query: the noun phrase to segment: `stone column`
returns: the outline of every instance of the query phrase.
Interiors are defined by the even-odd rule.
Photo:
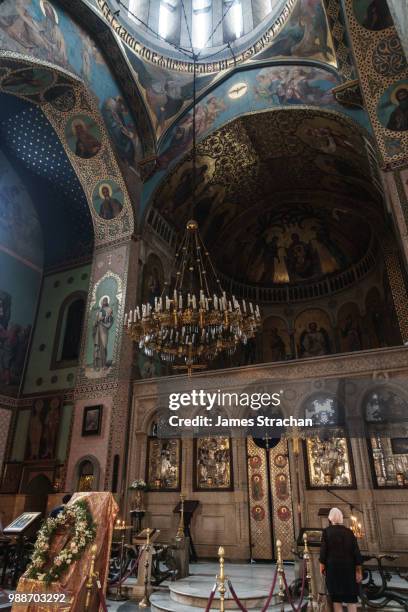
[[[403,342],[408,341],[408,298],[404,274],[398,254],[395,250],[395,246],[389,242],[384,247],[384,252],[385,264],[396,313]]]

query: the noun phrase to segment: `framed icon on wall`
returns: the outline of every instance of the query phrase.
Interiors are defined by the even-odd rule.
[[[93,406],[88,406],[84,407],[83,419],[82,428],[82,436],[87,436],[100,435],[102,426],[102,421],[103,405],[95,405]]]

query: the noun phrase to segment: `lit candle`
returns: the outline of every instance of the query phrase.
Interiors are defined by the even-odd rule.
[[[243,306],[243,310],[246,315],[247,310],[246,309],[246,303],[244,299],[242,301]]]
[[[193,293],[192,300],[192,304],[194,309],[196,309],[197,305],[196,301],[196,297]]]

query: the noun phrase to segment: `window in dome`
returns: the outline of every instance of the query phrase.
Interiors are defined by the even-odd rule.
[[[146,0],[129,0],[128,9],[128,16],[140,27],[144,28],[143,23],[147,23],[149,14],[149,2]]]
[[[192,37],[194,48],[201,48],[205,47],[209,38],[211,33],[212,5],[211,0],[193,0],[192,5]]]
[[[242,36],[244,32],[243,29],[243,14],[241,0],[224,0],[224,6],[223,10],[224,16],[224,42],[231,42]]]
[[[242,35],[243,31],[243,19],[242,6],[240,0],[235,0],[231,9],[233,24],[234,24],[235,34],[236,38],[238,38]]]
[[[160,2],[159,17],[159,25],[158,32],[161,37],[166,39],[168,34],[168,27],[171,17],[171,13],[170,8],[167,2]]]

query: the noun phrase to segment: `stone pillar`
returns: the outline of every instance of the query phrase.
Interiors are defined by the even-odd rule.
[[[384,246],[384,252],[385,264],[396,313],[403,342],[408,341],[408,298],[405,279],[398,254],[395,250],[395,245],[388,244]]]

